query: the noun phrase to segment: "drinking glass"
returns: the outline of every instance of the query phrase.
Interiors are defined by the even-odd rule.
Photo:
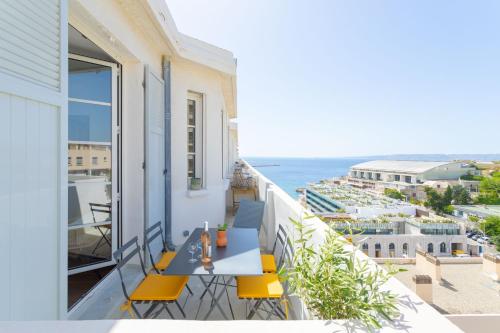
[[[188,251],[191,255],[191,258],[187,261],[190,263],[198,262],[196,261],[199,259],[194,258],[194,254],[196,253],[197,248],[197,244],[194,242],[192,242],[188,244]]]
[[[197,243],[197,248],[199,252],[198,259],[201,259],[202,255],[202,243],[200,239]]]

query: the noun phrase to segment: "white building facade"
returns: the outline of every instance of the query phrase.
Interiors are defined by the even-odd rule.
[[[474,173],[475,169],[467,164],[460,162],[439,162],[417,161],[403,161],[381,160],[376,160],[362,163],[352,166],[348,176],[354,180],[377,182],[400,182],[410,184],[421,184],[428,180],[458,180],[461,176],[465,175],[469,172]]]
[[[181,244],[189,232],[206,220],[213,226],[224,221],[226,209],[226,194],[232,165],[237,158],[236,95],[236,61],[230,52],[183,35],[177,29],[163,0],[124,1],[74,0],[47,0],[38,2],[1,2],[0,19],[9,29],[0,29],[0,44],[6,46],[0,57],[0,172],[0,259],[7,270],[0,277],[0,320],[65,319],[68,314],[68,280],[72,275],[113,265],[111,252],[135,235],[142,240],[145,228],[161,220],[171,246]]]

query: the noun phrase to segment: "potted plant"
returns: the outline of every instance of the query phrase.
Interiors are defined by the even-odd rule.
[[[201,178],[191,178],[190,187],[191,190],[200,190],[201,188],[202,183],[201,182]]]
[[[226,247],[227,245],[227,224],[225,223],[221,225],[219,223],[217,230],[217,236],[216,243],[217,247]]]
[[[306,222],[290,219],[294,226],[296,234],[293,240],[294,253],[291,264],[279,273],[289,281],[291,296],[298,297],[304,306],[303,311],[313,318],[325,320],[342,319],[357,320],[372,330],[382,328],[381,319],[391,321],[399,315],[397,307],[398,296],[391,292],[384,290],[383,285],[400,270],[390,267],[387,272],[377,267],[371,267],[367,261],[357,258],[355,249],[332,228],[328,229],[324,241],[320,244],[313,245],[312,236],[314,232],[314,227]]]

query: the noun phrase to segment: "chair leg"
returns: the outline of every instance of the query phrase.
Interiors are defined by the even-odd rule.
[[[188,284],[186,284],[186,288],[191,296],[193,296],[194,295],[192,290],[191,289]]]
[[[143,317],[136,307],[132,302],[131,305],[131,306],[137,316],[137,318],[142,319],[143,319]]]
[[[231,303],[227,287],[225,278],[223,277],[222,277],[224,285],[225,285],[225,291],[227,298],[228,303],[232,317],[233,320],[235,320],[235,318]]]
[[[275,301],[271,303],[274,303],[270,312],[269,312],[267,317],[266,320],[269,320],[274,312],[276,311],[276,308],[278,304],[278,302]]]
[[[186,315],[184,311],[176,299],[175,303],[180,311],[184,319],[185,317],[186,319]]]
[[[210,288],[214,281],[216,277],[214,276],[209,283],[207,288],[202,294],[200,297],[200,299],[201,301],[207,292],[208,290],[208,288]]]
[[[163,303],[163,307],[169,315],[172,318],[170,319],[175,319],[172,313],[169,309],[166,303]]]
[[[153,302],[151,306],[149,308],[143,315],[144,318],[148,318],[151,313],[156,309],[159,304],[157,302]]]
[[[254,306],[252,307],[250,312],[247,318],[248,320],[252,319],[252,318],[255,314],[263,301],[264,300],[257,300]]]

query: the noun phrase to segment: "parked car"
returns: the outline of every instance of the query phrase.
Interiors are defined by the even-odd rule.
[[[477,241],[481,236],[482,235],[476,234],[472,236],[471,239]]]

